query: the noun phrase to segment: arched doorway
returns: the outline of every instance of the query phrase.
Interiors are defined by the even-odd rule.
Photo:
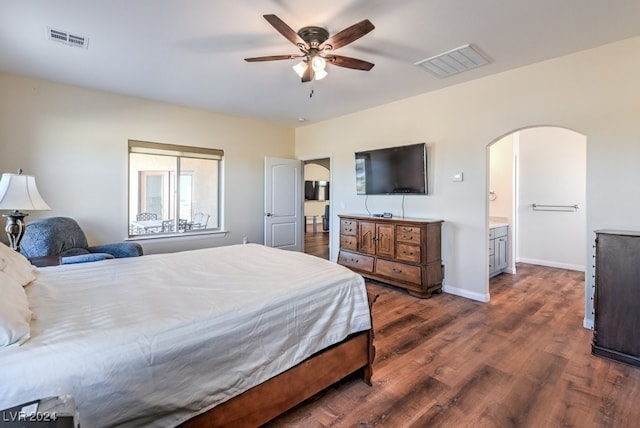
[[[536,126],[517,130],[495,140],[488,145],[487,210],[488,237],[495,235],[493,226],[507,226],[506,267],[497,273],[515,273],[517,262],[575,270],[585,271],[586,253],[586,136],[569,129],[552,126]],[[497,253],[497,243],[493,250],[495,264],[501,255]],[[491,266],[492,260],[491,253],[488,260]]]

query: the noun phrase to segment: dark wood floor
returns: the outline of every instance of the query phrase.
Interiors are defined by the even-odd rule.
[[[317,395],[267,425],[271,427],[541,427],[623,427],[640,426],[640,369],[592,356],[590,350],[592,331],[582,328],[584,305],[583,273],[531,265],[517,265],[517,275],[503,274],[491,280],[491,303],[482,303],[444,293],[425,300],[411,297],[404,291],[369,282],[366,287],[380,295],[373,309],[377,355],[374,364],[373,386],[369,387],[359,379],[351,377]]]
[[[308,224],[305,236],[305,243],[304,252],[316,256],[326,259],[329,259],[329,232],[322,231],[321,225],[318,225],[316,233],[313,233],[312,225]]]

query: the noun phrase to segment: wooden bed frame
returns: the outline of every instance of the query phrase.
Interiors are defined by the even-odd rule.
[[[258,427],[354,372],[361,372],[364,381],[371,386],[372,366],[375,355],[375,349],[373,345],[373,325],[371,329],[350,336],[341,342],[316,354],[288,370],[201,414],[183,423],[180,427],[187,428],[214,427]],[[378,295],[368,294],[370,312]]]

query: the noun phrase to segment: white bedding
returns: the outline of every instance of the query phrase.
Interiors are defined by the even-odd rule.
[[[350,334],[370,328],[370,318],[363,278],[343,267],[305,254],[273,249],[255,244],[248,244],[184,252],[53,267],[40,270],[37,280],[26,288],[32,312],[31,338],[21,346],[0,349],[0,409],[38,398],[61,394],[71,394],[75,397],[83,427],[128,426],[173,426],[246,390],[297,364],[314,353],[343,339]]]

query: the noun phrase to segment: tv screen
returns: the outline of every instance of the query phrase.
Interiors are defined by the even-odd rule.
[[[356,171],[356,182],[357,194],[373,195],[388,194],[427,194],[426,147],[425,143],[416,144],[365,151],[355,153]]]
[[[322,201],[329,200],[329,181],[315,181],[305,180],[305,200],[318,200]]]

